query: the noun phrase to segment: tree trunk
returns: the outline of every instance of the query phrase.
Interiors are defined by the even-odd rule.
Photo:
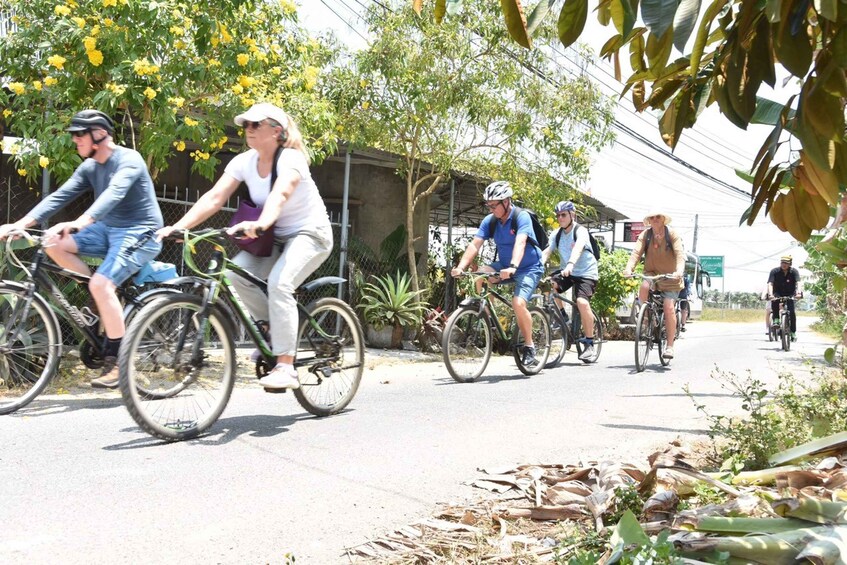
[[[406,250],[412,289],[416,293],[420,288],[414,250],[414,184],[412,178],[412,174],[407,174],[407,200],[406,223],[407,234],[406,243]]]

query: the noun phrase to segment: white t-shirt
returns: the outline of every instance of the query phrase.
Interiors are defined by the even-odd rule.
[[[326,207],[312,178],[304,155],[298,150],[286,147],[280,154],[277,164],[277,173],[280,177],[284,171],[292,169],[298,172],[301,178],[299,183],[290,196],[283,204],[280,215],[275,224],[275,235],[281,237],[293,235],[299,232],[310,231],[317,227],[330,225]],[[258,172],[258,151],[251,149],[234,157],[226,167],[225,172],[237,180],[247,184],[251,200],[258,206],[264,206],[270,191],[271,174],[262,178]]]

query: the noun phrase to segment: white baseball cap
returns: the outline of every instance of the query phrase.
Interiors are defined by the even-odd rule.
[[[289,120],[288,115],[281,108],[269,103],[259,103],[254,105],[245,112],[235,117],[234,122],[238,127],[243,127],[246,122],[259,122],[265,119],[271,119],[277,122],[284,128],[288,129]]]

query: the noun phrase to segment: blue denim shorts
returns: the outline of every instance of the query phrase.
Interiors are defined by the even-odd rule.
[[[514,287],[513,296],[517,296],[524,299],[527,303],[531,303],[531,298],[540,281],[544,271],[540,269],[524,273],[513,275],[509,280],[514,280]],[[498,272],[506,267],[498,262],[488,265]]]
[[[128,228],[110,227],[101,222],[95,222],[72,236],[77,247],[79,255],[104,259],[95,272],[112,281],[118,287],[158,255],[162,247],[161,242],[157,242],[155,237],[150,237],[136,249],[130,250],[142,237],[155,234],[155,230],[148,227],[136,227]]]

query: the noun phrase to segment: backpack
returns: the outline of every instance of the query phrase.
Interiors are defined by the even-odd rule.
[[[645,238],[645,248],[643,254],[646,261],[646,255],[650,247],[651,241],[652,243],[653,231],[650,227],[647,231]],[[665,228],[665,235],[666,247],[669,252],[674,248],[671,242],[670,232],[668,226],[664,226]]]
[[[596,239],[593,234],[589,231],[588,233],[591,249],[592,254],[594,255],[595,259],[599,260],[601,255],[600,246],[599,242]],[[562,233],[563,228],[558,228],[555,238],[555,248],[558,249]],[[580,224],[574,224],[574,241],[576,238],[576,231]],[[585,251],[589,249],[587,247],[582,250]]]
[[[524,209],[514,206],[514,210],[511,221],[511,229],[516,235],[518,230],[517,221],[518,214],[522,212],[527,212],[530,216],[534,237],[529,237],[528,241],[537,247],[541,250],[545,250],[549,243],[549,239],[546,231],[540,222],[537,215],[534,211],[528,209]],[[497,218],[493,218],[489,225],[489,239],[493,238],[496,227]]]

